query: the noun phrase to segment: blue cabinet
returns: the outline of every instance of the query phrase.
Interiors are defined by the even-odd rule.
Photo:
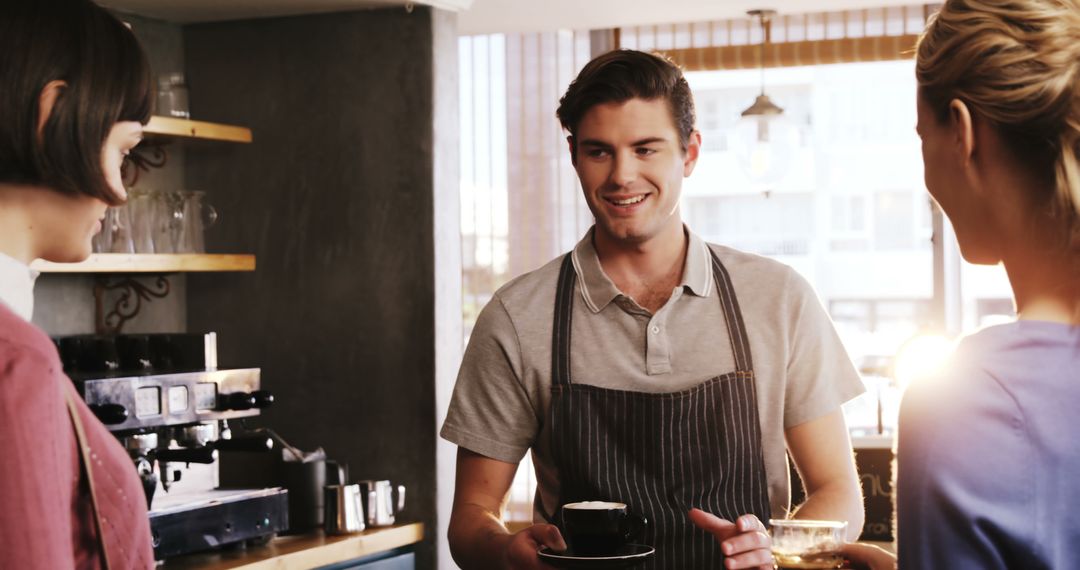
[[[403,547],[392,550],[330,565],[321,567],[317,570],[416,570],[415,556],[412,547]]]

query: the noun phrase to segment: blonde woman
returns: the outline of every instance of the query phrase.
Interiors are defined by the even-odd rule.
[[[155,567],[143,487],[125,450],[79,398],[71,381],[65,377],[55,347],[45,333],[31,324],[34,275],[28,265],[35,259],[72,263],[86,258],[107,206],[122,203],[126,198],[119,171],[125,157],[141,138],[142,126],[149,119],[152,86],[147,60],[131,31],[106,11],[87,0],[5,0],[0,3],[0,569],[146,569]]]
[[[964,259],[979,264],[1004,263],[1013,290],[1019,319],[1014,323],[986,328],[962,341],[942,378],[911,388],[902,405],[898,443],[897,508],[898,567],[906,569],[1080,568],[1080,322],[1080,2],[1076,0],[948,0],[923,34],[917,49],[918,132],[921,137],[927,188],[952,222]],[[855,545],[848,554],[872,568],[891,568],[895,560],[880,552]]]

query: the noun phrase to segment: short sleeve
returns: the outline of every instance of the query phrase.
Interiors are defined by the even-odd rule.
[[[1023,418],[1014,400],[1000,384],[983,372],[954,370],[940,378],[926,380],[910,388],[902,401],[899,425],[896,484],[897,538],[900,569],[955,568],[1003,569],[1019,567],[1043,568],[1033,550],[1034,507],[1033,486],[1037,462],[1026,434]]]
[[[863,393],[865,388],[830,319],[810,285],[800,274],[790,270],[787,291],[789,298],[789,352],[786,370],[787,378],[785,393],[784,427],[789,428],[818,418],[837,410],[842,404]]]
[[[497,294],[482,311],[478,318],[466,348],[445,421],[440,433],[444,439],[484,456],[510,463],[518,463],[534,442],[540,428],[539,413],[530,400],[522,382],[523,369],[520,345],[513,323]]]

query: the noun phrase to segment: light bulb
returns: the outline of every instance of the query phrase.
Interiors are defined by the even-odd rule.
[[[752,183],[760,185],[774,185],[783,180],[791,166],[798,143],[798,129],[782,115],[748,115],[742,117],[729,134],[729,145],[747,177]]]

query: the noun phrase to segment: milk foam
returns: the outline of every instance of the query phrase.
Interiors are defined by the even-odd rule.
[[[585,501],[564,505],[563,509],[596,510],[625,509],[626,507],[625,503],[598,501]]]

